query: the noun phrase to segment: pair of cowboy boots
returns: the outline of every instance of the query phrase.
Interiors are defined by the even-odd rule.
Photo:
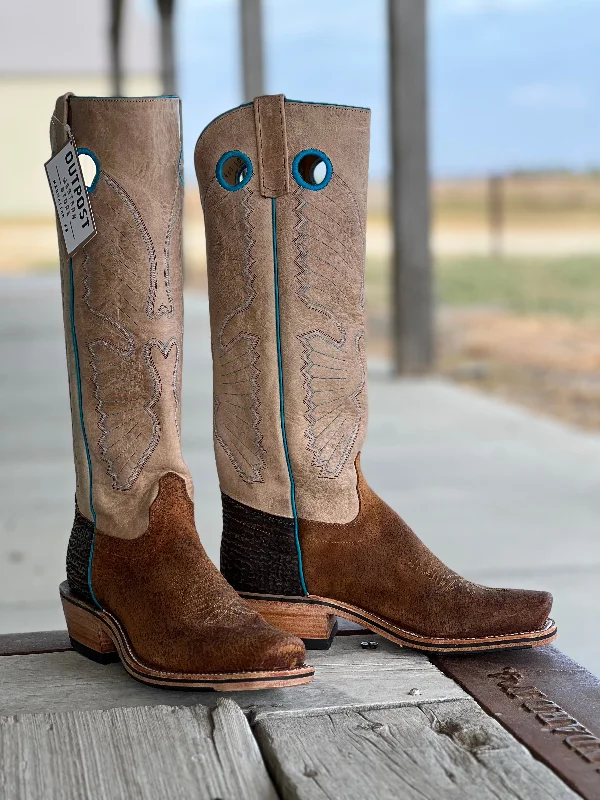
[[[180,104],[177,98],[83,98],[67,95],[58,99],[50,128],[53,151],[57,153],[70,137],[97,162],[97,173],[88,190],[98,233],[70,257],[58,234],[76,474],[76,508],[61,596],[73,647],[98,661],[119,659],[135,678],[156,685],[228,690],[286,686],[311,682],[314,670],[305,664],[305,645],[328,647],[335,632],[335,616],[345,617],[397,643],[430,652],[464,652],[545,644],[556,636],[548,593],[484,588],[462,579],[435,558],[401,519],[367,486],[358,463],[367,421],[364,339],[364,262],[370,114],[366,109],[287,101],[281,96],[263,96],[216,119],[201,133],[194,155],[206,226],[214,391],[214,443],[223,504],[222,575],[206,556],[195,528],[192,479],[180,453],[180,399],[183,322],[181,247],[182,190]]]

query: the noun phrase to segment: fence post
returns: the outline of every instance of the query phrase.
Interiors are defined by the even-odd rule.
[[[427,116],[427,41],[426,28],[427,0],[388,0],[389,50],[389,88],[392,167],[391,186],[391,211],[393,230],[392,294],[393,312],[393,353],[395,374],[419,374],[432,369],[434,359],[434,313],[433,280],[429,241],[430,218]]]
[[[264,94],[263,41],[261,0],[239,0],[241,41],[244,103],[251,101],[256,97]]]

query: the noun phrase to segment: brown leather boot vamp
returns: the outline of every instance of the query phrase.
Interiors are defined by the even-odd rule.
[[[314,669],[305,666],[305,648],[300,640],[270,625],[251,609],[227,583],[205,553],[195,528],[193,505],[187,496],[184,480],[175,474],[166,474],[161,480],[158,494],[150,509],[150,525],[142,536],[131,540],[121,539],[88,530],[88,536],[84,535],[86,520],[79,515],[79,538],[70,542],[69,563],[70,583],[61,584],[61,597],[74,649],[105,663],[120,658],[128,672],[138,679],[155,685],[226,690],[266,688],[304,683],[312,679]],[[76,552],[77,544],[85,549],[93,538],[91,581],[93,597],[76,581],[77,564],[86,561]]]
[[[304,639],[330,641],[334,615],[353,621],[399,644],[434,652],[468,652],[547,644],[556,638],[556,625],[548,618],[552,605],[552,595],[543,591],[488,588],[468,581],[444,565],[420,540],[410,528],[365,482],[357,458],[359,513],[353,522],[342,524],[299,520],[303,575],[309,593],[302,597],[297,575],[289,569],[286,577],[287,593],[277,576],[258,566],[256,554],[263,549],[255,543],[253,556],[249,555],[247,537],[239,523],[240,513],[227,513],[222,552],[222,569],[233,586],[247,588],[242,593],[265,618]],[[298,563],[289,541],[286,554],[290,562]],[[224,497],[224,507],[231,510],[231,501]],[[296,597],[284,596],[296,590]],[[268,592],[269,585],[278,589]]]

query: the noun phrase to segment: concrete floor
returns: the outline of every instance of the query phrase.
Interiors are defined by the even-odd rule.
[[[555,594],[555,615],[560,631],[558,647],[600,675],[600,438],[437,380],[391,381],[381,365],[373,365],[370,377],[370,430],[362,462],[370,483],[408,521],[440,558],[470,579],[492,585],[547,588]],[[56,586],[64,577],[64,556],[72,519],[74,482],[59,286],[56,277],[24,278],[0,278],[0,578],[0,633],[64,627]],[[220,536],[220,501],[212,451],[210,361],[206,298],[190,294],[186,300],[186,342],[184,356],[183,428],[184,454],[195,480],[198,528],[210,556],[217,562]]]

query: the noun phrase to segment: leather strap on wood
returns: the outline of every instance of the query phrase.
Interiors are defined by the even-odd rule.
[[[254,99],[254,108],[258,156],[258,167],[260,191],[262,196],[273,198],[287,194],[290,188],[289,169],[285,115],[285,95],[267,95]]]

